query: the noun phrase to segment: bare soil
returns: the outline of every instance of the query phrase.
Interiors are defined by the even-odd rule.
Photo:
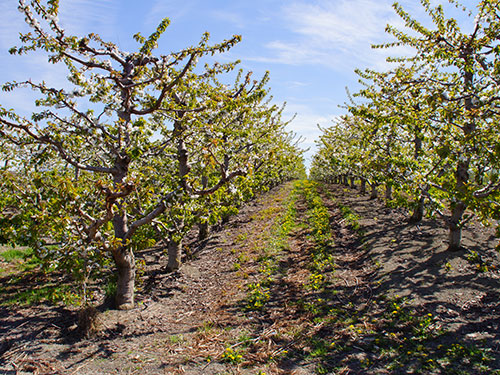
[[[262,258],[293,185],[289,183],[274,189],[251,202],[218,231],[213,231],[207,241],[202,243],[189,239],[186,246],[190,256],[178,272],[165,273],[166,260],[160,248],[145,250],[137,256],[144,261],[144,273],[137,297],[137,308],[128,312],[110,309],[104,304],[93,311],[88,311],[92,325],[89,336],[82,335],[78,328],[78,321],[86,317],[74,306],[41,304],[34,306],[0,305],[0,374],[290,374],[301,375],[318,373],[318,360],[313,347],[314,339],[327,337],[338,342],[352,340],[346,328],[328,327],[303,308],[304,304],[315,299],[328,299],[329,307],[369,313],[375,322],[382,314],[374,302],[380,298],[407,298],[407,306],[422,314],[432,314],[436,325],[450,333],[444,340],[462,342],[489,348],[492,369],[500,369],[500,259],[495,249],[497,242],[492,229],[473,224],[464,233],[464,250],[450,254],[446,249],[446,231],[439,222],[427,219],[418,225],[407,225],[407,215],[402,211],[386,207],[384,203],[360,194],[358,190],[338,185],[323,186],[323,200],[328,209],[335,246],[330,249],[336,260],[329,287],[336,293],[321,295],[304,287],[310,278],[308,263],[314,245],[307,227],[298,225],[289,236],[288,245],[276,259],[277,265],[269,291],[270,297],[262,310],[249,310],[246,305],[249,283],[259,283],[262,277]],[[364,374],[407,373],[382,369],[376,365],[361,367],[362,360],[367,358],[360,344],[348,353],[338,352],[323,360],[336,368],[331,374]],[[351,208],[359,217],[360,229],[353,228],[340,213],[339,204]],[[304,201],[297,201],[297,222],[305,223],[306,209]],[[30,289],[41,280],[28,277],[23,288]],[[0,282],[4,285],[9,280],[4,277]]]

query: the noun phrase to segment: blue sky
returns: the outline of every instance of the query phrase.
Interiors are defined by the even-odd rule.
[[[335,117],[344,113],[343,109],[338,107],[346,101],[346,85],[354,93],[358,87],[354,68],[369,68],[383,69],[387,67],[385,56],[403,54],[403,50],[382,51],[370,49],[371,44],[391,40],[384,30],[386,24],[401,25],[401,21],[391,7],[392,0],[199,0],[60,0],[60,22],[67,32],[82,36],[91,32],[99,33],[103,39],[114,42],[127,51],[134,51],[136,44],[131,37],[137,32],[149,35],[163,17],[169,17],[172,23],[163,36],[158,53],[168,53],[197,43],[203,32],[209,31],[213,42],[218,42],[235,34],[242,34],[243,40],[228,53],[215,57],[219,61],[242,60],[240,67],[260,77],[266,70],[270,70],[272,94],[276,103],[287,102],[286,117],[297,116],[288,128],[303,138],[302,147],[311,149],[306,155],[308,159],[314,152],[314,140],[321,134],[316,125],[329,126]],[[10,56],[7,50],[18,42],[18,32],[27,30],[21,15],[17,10],[17,0],[1,0],[0,5],[0,83],[13,80],[43,80],[55,87],[61,86],[66,77],[63,71],[45,62],[44,55]],[[0,101],[5,108],[28,109],[32,99],[23,92],[6,94],[1,92]],[[413,15],[420,15],[422,11],[418,0],[402,0],[401,4]],[[478,1],[469,0],[463,3],[473,8]]]

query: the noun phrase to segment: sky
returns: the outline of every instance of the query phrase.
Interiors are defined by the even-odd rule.
[[[217,43],[236,34],[242,35],[242,41],[225,54],[215,56],[215,60],[222,62],[241,60],[239,67],[252,73],[257,79],[269,70],[271,93],[277,105],[286,102],[285,119],[294,119],[287,127],[301,139],[300,147],[308,150],[305,154],[308,165],[315,150],[315,142],[322,132],[317,128],[331,126],[334,119],[346,111],[341,107],[347,100],[346,87],[353,93],[360,88],[354,68],[384,70],[390,67],[385,60],[387,56],[397,56],[407,53],[404,49],[374,50],[370,45],[394,40],[384,30],[387,24],[403,27],[401,21],[392,8],[393,0],[152,0],[60,0],[59,20],[66,32],[82,37],[92,32],[130,52],[138,47],[131,36],[139,32],[146,37],[155,30],[162,18],[168,17],[172,23],[163,35],[157,53],[164,54],[197,44],[204,31],[210,32],[212,42]],[[17,0],[0,0],[0,84],[14,80],[45,81],[54,87],[64,86],[65,72],[47,62],[43,54],[15,56],[8,55],[8,49],[18,44],[18,34],[28,30],[17,8]],[[22,91],[13,93],[0,92],[0,104],[7,108],[28,110],[33,100],[28,93]],[[419,0],[400,0],[400,4],[411,14],[425,21]],[[473,9],[478,0],[467,0],[462,3]]]

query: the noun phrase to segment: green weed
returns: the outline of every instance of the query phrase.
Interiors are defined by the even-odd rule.
[[[258,270],[259,274],[259,282],[247,284],[247,295],[245,301],[245,310],[261,310],[270,298],[270,287],[274,280],[273,276],[278,270],[278,262],[282,251],[288,248],[288,239],[291,232],[295,226],[296,211],[295,207],[298,196],[295,185],[286,203],[284,212],[276,217],[275,223],[271,229],[271,233],[265,240],[265,245],[258,250],[262,253],[257,259],[259,266]],[[274,215],[284,208],[272,207],[268,210],[263,211],[268,215]],[[240,262],[243,260],[239,258]]]
[[[233,347],[227,347],[221,357],[222,361],[225,362],[233,364],[237,364],[243,361],[243,357],[242,353],[240,349],[233,349]]]

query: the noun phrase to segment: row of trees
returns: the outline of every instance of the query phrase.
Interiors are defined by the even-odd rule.
[[[1,222],[3,240],[21,241],[35,248],[38,256],[51,266],[68,269],[85,285],[111,258],[117,270],[116,302],[119,308],[128,309],[134,305],[134,284],[136,277],[135,252],[164,239],[168,242],[168,270],[174,270],[180,267],[182,242],[187,231],[199,224],[201,238],[206,236],[207,228],[232,211],[256,192],[304,172],[302,156],[282,117],[283,108],[270,103],[268,75],[254,81],[249,73],[234,70],[237,63],[199,65],[199,59],[226,51],[241,40],[237,35],[218,44],[209,44],[209,34],[203,35],[198,45],[164,55],[153,54],[160,38],[170,22],[165,18],[149,37],[133,36],[140,46],[136,52],[129,53],[91,33],[84,38],[67,34],[57,20],[58,1],[20,0],[19,7],[32,31],[20,36],[22,46],[12,48],[10,52],[19,55],[41,50],[47,52],[49,61],[66,67],[71,88],[56,88],[31,81],[5,83],[2,89],[6,92],[27,87],[39,94],[35,105],[40,108],[29,117],[21,116],[18,111],[0,107],[1,176],[0,209],[4,214]],[[229,75],[236,76],[233,84],[226,84]]]
[[[393,7],[408,29],[406,33],[389,25],[385,30],[395,38],[395,42],[374,47],[383,48],[402,46],[411,48],[414,52],[411,56],[389,59],[395,68],[382,72],[371,70],[357,71],[363,87],[347,105],[348,114],[338,119],[332,127],[325,129],[319,143],[319,151],[314,159],[311,174],[318,179],[331,179],[341,176],[361,179],[362,188],[367,181],[374,187],[385,184],[386,198],[413,210],[411,221],[421,221],[425,207],[429,213],[443,217],[449,229],[449,250],[460,249],[462,227],[475,215],[485,222],[500,219],[500,32],[500,9],[498,0],[481,0],[473,13],[454,0],[450,1],[472,25],[465,25],[466,31],[462,31],[456,19],[446,17],[442,5],[433,6],[429,0],[420,0],[433,25],[429,28],[411,16],[396,2]]]

